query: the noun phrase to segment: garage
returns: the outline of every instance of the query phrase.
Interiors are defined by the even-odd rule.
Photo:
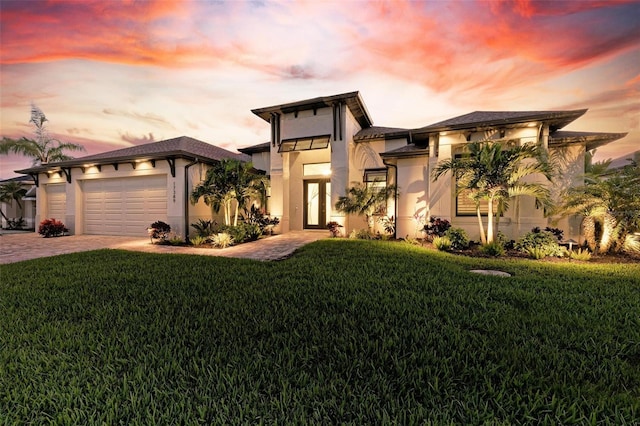
[[[46,185],[47,201],[47,218],[54,218],[64,223],[66,215],[66,185],[64,184],[50,184]]]
[[[152,223],[158,220],[167,221],[167,175],[155,175],[149,176],[88,180],[83,181],[83,195],[84,233],[96,235],[117,235],[146,236],[146,229]]]

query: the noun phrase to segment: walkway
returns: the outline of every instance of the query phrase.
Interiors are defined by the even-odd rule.
[[[294,231],[266,238],[256,241],[222,249],[183,247],[151,244],[148,238],[143,239],[131,237],[85,235],[51,238],[43,238],[36,233],[3,234],[0,238],[0,264],[6,264],[26,260],[63,254],[109,248],[154,253],[202,255],[242,258],[264,261],[280,260],[289,256],[297,249],[307,244],[329,236],[328,231]]]

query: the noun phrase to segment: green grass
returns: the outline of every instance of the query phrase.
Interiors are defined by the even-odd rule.
[[[1,266],[0,284],[0,424],[208,424],[340,423],[363,424],[468,423],[632,424],[640,418],[640,265],[555,264],[529,260],[515,261],[467,258],[398,243],[333,239],[310,244],[286,261],[269,263],[211,257],[148,254],[109,250],[67,255]],[[479,268],[501,269],[515,275],[509,278],[474,275],[467,270]]]

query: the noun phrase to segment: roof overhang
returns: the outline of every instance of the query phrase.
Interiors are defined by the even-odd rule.
[[[560,147],[578,144],[584,144],[587,151],[603,146],[621,138],[625,137],[628,133],[607,133],[585,132],[565,132],[557,132],[549,136],[549,147]]]
[[[336,95],[316,98],[289,103],[254,109],[250,111],[269,123],[273,113],[287,114],[288,113],[295,113],[300,111],[313,110],[329,107],[341,103],[345,103],[355,118],[362,128],[370,127],[373,122],[367,109],[358,91]]]

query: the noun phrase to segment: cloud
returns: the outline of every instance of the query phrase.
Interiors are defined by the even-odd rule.
[[[121,110],[117,110],[106,108],[101,111],[105,114],[130,118],[136,120],[140,120],[148,122],[155,125],[159,124],[163,124],[173,128],[173,125],[169,121],[162,117],[158,115],[151,113],[146,113],[142,114],[137,112],[132,112]]]
[[[153,134],[154,133],[149,132],[148,135],[143,135],[140,137],[136,137],[131,135],[127,132],[128,133],[122,134],[121,133],[120,137],[123,141],[128,142],[134,145],[144,144],[148,143],[155,142],[156,140]]]

